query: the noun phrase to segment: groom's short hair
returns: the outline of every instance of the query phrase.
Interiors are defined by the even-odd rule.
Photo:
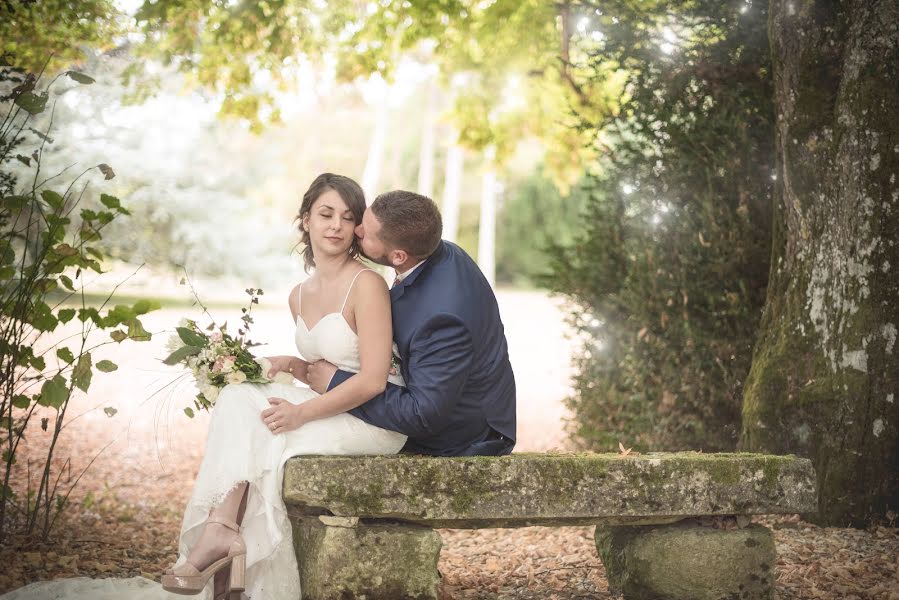
[[[395,248],[404,250],[411,255],[420,258],[426,258],[434,252],[440,242],[442,233],[442,219],[437,205],[428,197],[412,192],[401,190],[394,190],[378,196],[370,207],[382,227],[377,235],[383,242]]]

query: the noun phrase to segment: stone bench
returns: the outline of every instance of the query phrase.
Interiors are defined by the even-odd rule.
[[[773,537],[768,528],[750,522],[750,515],[806,513],[816,510],[815,475],[809,460],[796,457],[746,454],[658,453],[630,455],[600,454],[521,454],[500,457],[439,458],[406,455],[371,457],[297,457],[287,461],[282,492],[292,521],[304,600],[344,599],[437,599],[439,578],[437,569],[441,540],[434,528],[467,528],[596,525],[596,544],[612,588],[623,592],[625,599],[772,599],[775,557]]]

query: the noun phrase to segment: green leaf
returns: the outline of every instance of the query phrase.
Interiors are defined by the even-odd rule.
[[[104,413],[109,417],[113,417],[118,412],[116,408],[112,407],[105,407],[104,409]]]
[[[92,360],[90,352],[84,352],[80,357],[72,373],[72,382],[74,386],[86,392],[90,385],[92,377]]]
[[[41,356],[33,356],[30,360],[31,366],[38,371],[42,371],[46,368],[46,364],[45,359]]]
[[[102,326],[103,324],[102,318],[96,308],[90,307],[78,309],[78,317],[81,322],[85,322],[88,320],[90,320],[99,326]]]
[[[110,209],[116,209],[116,210],[121,208],[121,204],[119,199],[113,196],[106,194],[101,194],[100,200],[103,205]]]
[[[53,331],[56,327],[58,323],[57,319],[50,311],[49,307],[42,303],[35,306],[35,311],[31,316],[30,323],[39,331],[46,332]]]
[[[12,400],[12,405],[17,408],[22,409],[27,409],[31,403],[31,399],[27,396],[20,394],[14,396]]]
[[[64,324],[70,321],[74,317],[76,313],[76,309],[61,309],[57,312],[57,316],[60,322]],[[71,286],[71,281],[67,277],[64,279],[68,280],[68,285]],[[63,280],[64,276],[60,276],[60,280]]]
[[[207,341],[205,337],[188,328],[182,327],[177,327],[176,330],[181,340],[188,346],[204,347],[207,345]]]
[[[50,206],[55,210],[59,211],[63,207],[64,201],[63,196],[56,192],[52,190],[45,190],[41,192],[41,198]]]
[[[95,79],[82,73],[72,70],[66,71],[66,75],[75,81],[81,84],[87,85],[95,83]]]
[[[127,339],[128,335],[124,332],[119,330],[114,331],[110,332],[110,337],[115,341],[119,343],[126,339]]]
[[[21,93],[15,100],[15,104],[29,113],[33,115],[41,113],[45,110],[49,95],[46,91],[39,95],[29,91]]]
[[[40,398],[38,403],[43,406],[49,406],[58,409],[65,403],[69,396],[69,392],[67,386],[65,378],[59,375],[52,379],[45,381],[41,389]]]
[[[136,316],[131,307],[124,305],[117,305],[108,310],[105,319],[106,326],[115,326],[121,323],[124,323],[136,317]]]
[[[100,360],[96,365],[97,369],[103,372],[111,372],[117,370],[118,366],[114,363],[108,360]]]
[[[4,197],[0,202],[1,207],[14,211],[18,211],[22,209],[31,202],[31,197],[23,195],[12,195]]]
[[[135,318],[129,320],[126,324],[128,331],[128,337],[136,341],[149,341],[152,337],[150,333],[145,330],[139,319]]]
[[[176,365],[189,356],[198,354],[203,349],[193,346],[183,346],[176,350],[167,357],[163,362],[165,365]]]
[[[185,407],[184,409],[184,413],[190,418],[194,418],[195,414],[193,410],[189,407]]]
[[[16,158],[16,159],[23,163],[27,166],[30,166],[31,159],[28,157],[18,154],[17,153]]]
[[[67,347],[64,347],[57,349],[56,354],[60,359],[69,364],[74,362],[75,358],[71,350]]]
[[[132,306],[132,310],[135,315],[140,315],[145,314],[154,310],[159,310],[162,304],[154,300],[143,299],[138,301]]]

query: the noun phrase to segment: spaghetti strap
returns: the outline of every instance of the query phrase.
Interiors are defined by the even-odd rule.
[[[364,269],[359,270],[353,278],[347,291],[345,298],[341,307],[339,311],[342,314],[356,280],[361,273],[365,271],[370,271],[374,272],[373,269],[364,268]]]
[[[297,318],[301,318],[301,307],[302,291],[303,282],[300,282],[296,288],[297,292],[296,291],[297,299]]]

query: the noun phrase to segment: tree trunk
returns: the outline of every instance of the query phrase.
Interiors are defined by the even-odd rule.
[[[436,107],[436,84],[432,77],[428,82],[426,88],[427,101],[424,119],[419,160],[418,193],[433,199],[434,176],[435,135]]]
[[[464,156],[462,147],[458,145],[457,133],[453,132],[450,138],[452,142],[447,150],[442,208],[443,238],[449,241],[456,242],[458,234],[461,189],[463,170]]]
[[[771,0],[769,24],[775,80],[777,173],[772,258],[767,300],[751,371],[744,392],[742,446],[748,450],[799,454],[811,457],[818,473],[820,523],[860,526],[899,507],[899,351],[896,341],[899,318],[899,124],[896,114],[899,38],[896,0]]]
[[[376,89],[375,110],[375,124],[363,173],[361,184],[367,203],[371,204],[377,195],[379,182],[381,174],[389,118],[388,105],[388,85],[382,82]]]
[[[482,193],[478,235],[478,265],[492,287],[495,281],[495,247],[497,202],[496,197],[496,169],[494,161],[495,151],[491,146],[486,152],[486,163],[484,169],[482,184]]]

